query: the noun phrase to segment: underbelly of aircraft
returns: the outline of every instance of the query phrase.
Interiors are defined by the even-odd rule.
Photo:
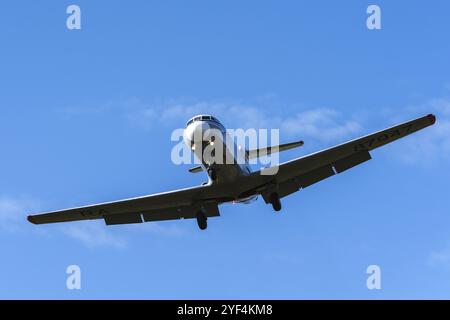
[[[233,203],[239,203],[248,204],[253,202],[257,200],[258,196],[259,195],[253,195],[245,198],[241,198],[233,201]]]

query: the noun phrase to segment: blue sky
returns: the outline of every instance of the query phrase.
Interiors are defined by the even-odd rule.
[[[126,5],[118,1],[4,1],[0,6],[0,143],[3,152],[0,161],[0,298],[138,298],[326,298],[450,298],[449,172],[450,148],[450,44],[448,40],[450,3],[443,1],[345,1],[243,1],[134,1]],[[26,214],[153,193],[201,184],[206,176],[187,173],[188,166],[175,166],[170,160],[170,133],[197,112],[212,112],[228,127],[279,127],[282,142],[305,139],[305,147],[284,153],[280,159],[287,160],[433,111],[439,120],[434,127],[373,152],[373,160],[284,199],[282,213],[276,214],[260,199],[251,205],[223,205],[220,218],[210,220],[207,231],[200,232],[192,220],[106,227],[102,221],[36,226],[25,221]],[[82,10],[82,30],[66,30],[66,6],[77,3]],[[369,31],[366,27],[367,5],[378,4],[382,11],[382,30]],[[78,264],[82,272],[82,290],[66,290],[66,266]],[[374,263],[381,267],[382,290],[366,289],[366,267]]]

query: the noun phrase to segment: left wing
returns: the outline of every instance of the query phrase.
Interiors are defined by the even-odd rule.
[[[269,202],[270,192],[277,192],[279,197],[283,197],[322,180],[329,177],[342,172],[371,159],[369,151],[401,138],[434,124],[436,119],[434,115],[430,114],[429,115],[412,120],[365,136],[322,151],[283,163],[278,167],[278,171],[274,176],[273,187],[261,192],[265,201]],[[258,174],[265,175],[270,175],[269,171],[263,172],[267,170],[273,171],[273,168],[262,169]]]
[[[184,218],[192,218],[196,217],[196,213],[202,208],[207,217],[219,216],[218,201],[214,199],[213,194],[215,190],[214,186],[210,185],[196,187],[183,189],[167,192],[146,196],[80,207],[28,216],[28,220],[35,224],[40,224],[104,218],[106,225],[116,224],[135,223],[140,223],[144,221],[149,221],[168,220]]]

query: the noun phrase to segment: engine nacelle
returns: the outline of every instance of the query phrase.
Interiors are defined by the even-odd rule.
[[[257,200],[258,196],[259,195],[254,195],[249,197],[243,198],[241,198],[234,201],[234,203],[250,204],[251,203]]]

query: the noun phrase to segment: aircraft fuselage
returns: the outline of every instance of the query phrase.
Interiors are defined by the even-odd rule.
[[[230,137],[225,128],[216,118],[208,115],[199,115],[189,120],[184,132],[184,141],[192,151],[197,159],[201,162],[202,166],[208,174],[210,183],[221,184],[233,183],[240,179],[249,175],[252,173],[248,160],[243,149],[236,144],[235,140]],[[237,202],[248,203],[256,199],[257,195],[251,195],[243,198],[238,198],[233,201]],[[213,157],[209,158],[204,154],[212,154],[207,150],[212,150]],[[214,153],[221,149],[221,154]]]

